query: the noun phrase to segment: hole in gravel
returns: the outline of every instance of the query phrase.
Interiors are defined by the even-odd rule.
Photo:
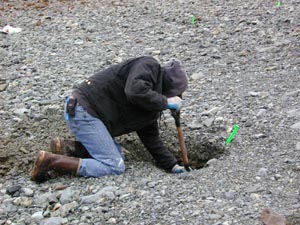
[[[188,155],[190,163],[192,167],[192,168],[199,169],[207,166],[207,162],[213,159],[218,159],[223,156],[228,154],[228,152],[225,147],[224,145],[220,144],[218,140],[213,139],[209,140],[201,139],[203,140],[190,140],[186,145],[189,152]]]
[[[199,169],[207,166],[207,162],[213,159],[218,159],[229,154],[228,150],[225,146],[225,141],[222,137],[213,138],[198,134],[194,135],[185,137],[185,141],[188,153],[190,164],[193,169]],[[132,134],[123,137],[119,140],[121,144],[128,152],[126,155],[126,159],[129,161],[153,161],[152,156],[147,152],[142,144],[136,135]],[[181,160],[181,153],[176,133],[172,133],[171,136],[169,131],[169,133],[165,135],[163,133],[162,136],[164,142],[169,148],[171,152],[175,155],[177,159]]]

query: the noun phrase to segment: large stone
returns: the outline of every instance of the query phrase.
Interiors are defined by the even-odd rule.
[[[11,186],[6,189],[6,193],[10,195],[12,195],[19,191],[21,190],[19,189],[23,188],[19,185],[14,185],[12,186]]]
[[[82,197],[81,202],[83,204],[89,204],[94,203],[102,200],[100,199],[102,198],[107,198],[112,199],[116,196],[115,195],[116,188],[112,186],[107,186],[109,187],[105,187],[95,194]]]
[[[43,213],[43,211],[37,211],[39,212],[35,212],[35,213],[31,215],[31,219],[37,222],[44,218]]]
[[[193,73],[191,77],[193,80],[197,80],[200,79],[204,77],[204,74],[201,72],[195,72],[197,73]]]
[[[298,122],[294,124],[290,127],[293,129],[300,129],[300,122]]]
[[[53,217],[45,219],[40,222],[40,225],[60,225],[66,223],[64,222],[68,222],[63,218],[59,217]]]
[[[212,117],[210,118],[208,118],[203,121],[204,126],[209,127],[211,127],[214,121],[214,118]]]
[[[63,190],[61,194],[60,201],[63,205],[64,204],[71,202],[71,199],[72,201],[74,191],[73,190],[71,187],[66,188],[64,191]]]
[[[5,91],[8,86],[8,84],[0,84],[0,92]]]
[[[273,212],[269,209],[265,208],[266,209],[263,209],[261,213],[260,218],[265,225],[286,225],[287,223],[286,218],[282,216]]]

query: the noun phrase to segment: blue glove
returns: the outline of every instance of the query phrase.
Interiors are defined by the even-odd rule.
[[[172,173],[177,174],[187,172],[185,168],[184,167],[177,164],[175,164],[172,169],[171,168]]]
[[[168,98],[167,101],[167,108],[173,110],[180,111],[180,109],[182,106],[182,99],[180,97],[176,96],[174,97]]]

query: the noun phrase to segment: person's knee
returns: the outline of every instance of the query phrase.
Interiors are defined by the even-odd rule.
[[[125,164],[123,159],[121,158],[120,158],[115,165],[111,166],[111,170],[113,174],[118,174],[116,175],[123,174],[125,171]]]

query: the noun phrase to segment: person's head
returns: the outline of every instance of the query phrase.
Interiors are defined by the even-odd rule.
[[[163,87],[162,94],[166,96],[167,97],[172,97],[177,96],[181,97],[182,93],[187,89],[188,83],[188,79],[187,74],[184,70],[182,65],[180,61],[176,59],[172,59],[169,63],[162,67],[163,75]]]

